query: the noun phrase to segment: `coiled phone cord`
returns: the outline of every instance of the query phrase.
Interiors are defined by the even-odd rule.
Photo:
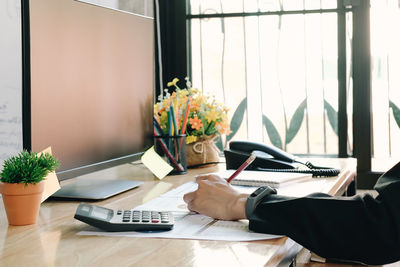
[[[312,174],[313,177],[329,177],[338,176],[340,172],[340,170],[335,168],[325,167],[316,166],[312,164],[312,163],[308,161],[304,163],[302,162],[296,161],[296,162],[306,166],[309,169],[274,169],[262,168],[258,167],[255,169],[260,171],[277,172],[282,172],[303,173],[308,173]]]

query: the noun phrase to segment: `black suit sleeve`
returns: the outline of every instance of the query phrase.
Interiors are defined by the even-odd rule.
[[[278,195],[269,195],[264,198],[249,218],[251,230],[271,234],[286,235],[301,245],[322,257],[330,259],[360,262],[374,265],[395,262],[400,260],[400,162],[380,178],[374,188],[380,193],[375,200],[371,195],[348,197],[333,197],[323,194],[313,194],[306,197],[298,198],[287,197]]]

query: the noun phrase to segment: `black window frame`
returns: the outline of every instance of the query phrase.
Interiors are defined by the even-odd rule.
[[[353,0],[337,0],[337,9],[288,11],[266,12],[252,12],[236,13],[189,15],[190,0],[159,0],[156,18],[160,23],[159,33],[163,66],[162,71],[162,84],[166,84],[175,77],[191,77],[190,44],[190,18],[217,17],[252,16],[271,14],[295,14],[331,12],[338,12],[338,31],[337,35],[338,47],[338,100],[338,127],[339,131],[338,154],[339,158],[353,157],[357,159],[357,188],[371,189],[382,173],[371,171],[372,149],[372,115],[371,92],[371,68],[370,19],[370,0],[357,1]],[[347,148],[348,130],[346,88],[346,35],[346,12],[352,12],[352,53],[351,57],[353,85],[353,152],[349,155]],[[157,83],[156,93],[158,96],[163,89]],[[159,73],[159,65],[156,72]]]

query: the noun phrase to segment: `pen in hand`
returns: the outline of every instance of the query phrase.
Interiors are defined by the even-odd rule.
[[[245,169],[256,159],[256,156],[253,152],[248,159],[227,179],[228,184],[229,183],[239,174]]]

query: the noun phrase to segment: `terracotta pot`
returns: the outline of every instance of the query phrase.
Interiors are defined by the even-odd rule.
[[[0,191],[2,195],[3,201],[5,208],[9,224],[12,225],[27,225],[36,223],[39,212],[42,195],[44,188],[44,181],[36,184],[28,184],[28,185],[17,183],[0,183]]]
[[[201,167],[202,164],[213,163],[219,163],[219,157],[220,151],[216,145],[215,140],[218,136],[208,136],[197,141],[193,143],[187,144],[187,167]]]

